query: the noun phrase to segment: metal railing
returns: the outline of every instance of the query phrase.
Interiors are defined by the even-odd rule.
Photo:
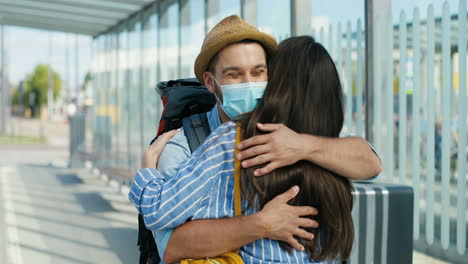
[[[392,51],[377,56],[388,56],[389,70],[381,69],[382,65],[364,65],[363,59],[365,34],[359,20],[354,23],[328,25],[317,30],[313,34],[329,51],[334,59],[341,77],[345,98],[346,110],[344,132],[364,136],[363,124],[367,107],[362,99],[365,97],[363,79],[364,67],[374,67],[375,78],[381,78],[381,83],[386,83],[385,87],[368,87],[374,91],[373,102],[372,138],[374,146],[382,159],[384,170],[378,181],[411,185],[415,193],[414,222],[413,236],[416,248],[442,258],[457,262],[468,258],[466,220],[468,216],[466,185],[468,156],[467,135],[468,126],[467,111],[467,37],[468,29],[466,0],[460,0],[457,12],[451,14],[448,2],[442,4],[442,17],[434,17],[434,6],[430,5],[426,10],[414,9],[410,16],[404,10],[398,14],[399,22],[391,26],[390,35]]]

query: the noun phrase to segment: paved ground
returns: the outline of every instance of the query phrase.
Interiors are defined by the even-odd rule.
[[[0,145],[0,264],[12,264],[35,263],[39,264],[60,263],[137,263],[136,231],[137,225],[136,213],[126,197],[85,169],[69,169],[65,167],[68,161],[68,128],[65,122],[43,123],[44,134],[49,138],[47,145]],[[440,264],[447,263],[415,251],[413,260],[415,264]],[[19,126],[22,130],[34,134],[38,131],[37,127],[38,123],[20,119]]]
[[[65,169],[68,160],[67,133],[66,124],[60,124],[51,124],[45,133],[53,138],[48,145],[0,145],[0,206],[0,264],[11,264],[34,263],[42,264],[57,263],[138,263],[138,250],[136,246],[137,226],[136,212],[126,197],[85,169]]]
[[[136,263],[137,258],[136,237],[137,220],[135,211],[125,197],[84,169],[72,170],[62,167],[64,154],[62,149],[48,149],[22,146],[15,149],[0,147],[0,156],[4,157],[0,163],[0,234],[7,234],[0,236],[0,263],[97,263]]]
[[[414,251],[413,254],[413,264],[443,264],[450,263],[432,257],[421,253],[416,251]]]

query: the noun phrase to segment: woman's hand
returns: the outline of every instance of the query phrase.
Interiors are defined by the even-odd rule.
[[[182,130],[178,129],[176,130],[172,130],[165,133],[159,136],[156,141],[151,144],[145,152],[144,151],[142,162],[142,168],[156,168],[160,157],[166,145],[171,138],[177,133],[181,131]]]

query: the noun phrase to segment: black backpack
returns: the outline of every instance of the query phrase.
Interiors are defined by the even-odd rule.
[[[210,111],[216,103],[214,95],[209,92],[197,79],[192,78],[190,79],[181,79],[162,82],[157,85],[156,90],[159,94],[163,103],[163,109],[156,137],[151,141],[150,145],[156,140],[158,136],[165,132],[182,127],[187,138],[190,148],[192,152],[202,143],[211,132],[208,122],[206,112]],[[140,251],[140,264],[157,264],[161,262],[153,236],[151,231],[146,228],[142,215],[138,215],[138,243]]]

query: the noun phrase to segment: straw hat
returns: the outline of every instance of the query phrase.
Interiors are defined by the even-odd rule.
[[[204,83],[203,77],[203,73],[207,71],[210,62],[217,53],[227,46],[233,43],[248,39],[258,41],[265,49],[270,56],[277,46],[276,40],[271,36],[258,30],[254,27],[244,21],[238,15],[232,15],[225,18],[220,22],[206,35],[200,52],[195,61],[194,69],[197,79],[202,83]]]

